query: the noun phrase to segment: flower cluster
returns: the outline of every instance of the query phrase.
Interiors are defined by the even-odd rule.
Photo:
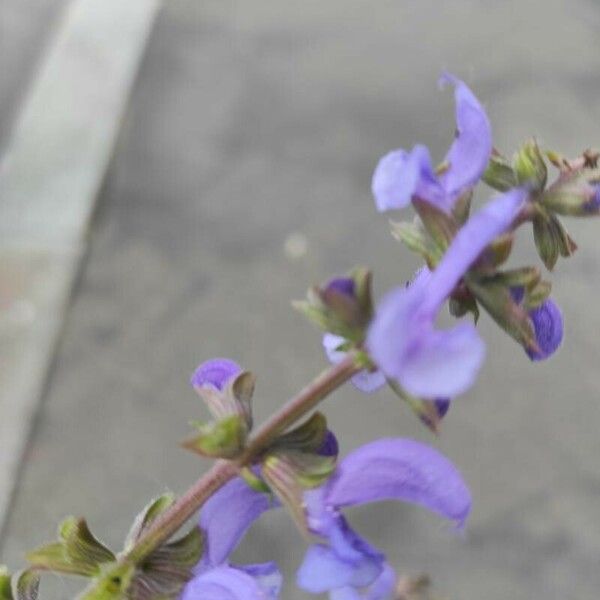
[[[431,427],[447,412],[451,399],[471,388],[486,356],[486,346],[474,323],[463,320],[445,331],[435,327],[439,312],[447,301],[458,317],[472,311],[477,321],[480,306],[522,345],[533,361],[549,358],[561,344],[563,332],[562,312],[548,296],[550,288],[536,268],[500,270],[510,253],[515,229],[528,219],[535,223],[546,214],[553,224],[559,223],[554,212],[548,208],[547,196],[558,206],[556,187],[544,197],[538,162],[523,166],[525,152],[532,153],[531,144],[515,158],[514,168],[507,164],[501,186],[497,181],[499,154],[493,149],[491,125],[482,105],[463,82],[447,74],[440,83],[454,85],[456,105],[456,137],[441,165],[435,169],[426,146],[392,151],[380,160],[373,177],[372,188],[377,209],[381,212],[415,207],[416,222],[393,225],[398,237],[423,256],[426,264],[405,284],[387,293],[376,308],[372,308],[370,282],[362,269],[310,290],[307,301],[297,305],[324,330],[323,346],[330,363],[338,364],[354,351],[363,367],[351,380],[360,391],[372,393],[388,385],[408,401]],[[302,508],[308,533],[316,537],[296,575],[298,587],[315,594],[329,592],[332,600],[393,598],[397,577],[383,554],[354,532],[340,511],[344,507],[393,498],[422,505],[463,527],[472,503],[468,489],[455,467],[435,449],[408,439],[383,439],[352,451],[321,486],[303,491]],[[201,523],[208,536],[208,554],[184,593],[184,599],[209,598],[208,589],[218,578],[222,589],[214,598],[277,598],[281,581],[273,566],[234,568],[224,562],[249,525],[267,509],[281,506],[236,479],[216,494],[202,510]],[[472,191],[482,178],[502,192],[470,216]],[[597,213],[598,188],[587,180],[585,214]],[[278,585],[260,586],[262,573],[268,573]],[[243,577],[247,580],[245,596],[234,590]],[[560,224],[559,235],[570,239]]]
[[[542,152],[534,140],[524,143],[510,162],[493,146],[491,125],[483,107],[464,82],[445,74],[440,84],[454,86],[456,109],[456,135],[443,161],[434,167],[429,150],[422,145],[390,152],[377,164],[371,185],[376,207],[381,212],[415,209],[413,221],[392,222],[392,235],[423,258],[423,266],[406,282],[386,293],[376,306],[372,299],[371,272],[363,267],[310,289],[306,299],[294,305],[323,330],[322,346],[332,366],[254,433],[252,407],[256,378],[230,359],[213,359],[200,365],[190,381],[213,417],[208,423],[193,423],[197,431],[183,446],[203,456],[221,460],[180,500],[162,496],[139,514],[121,555],[112,552],[91,534],[84,519],[67,519],[59,530],[59,540],[28,554],[32,567],[15,578],[0,568],[0,600],[37,599],[40,570],[82,575],[93,580],[83,600],[157,599],[204,600],[275,600],[282,596],[283,578],[274,562],[238,566],[230,557],[254,521],[273,510],[287,509],[310,544],[296,574],[296,584],[310,594],[328,593],[331,600],[398,600],[402,587],[387,557],[353,530],[343,513],[344,508],[392,499],[419,505],[463,529],[471,508],[471,493],[456,467],[436,449],[417,441],[401,438],[380,439],[355,449],[338,462],[339,445],[323,414],[311,411],[318,402],[348,380],[365,394],[388,388],[408,404],[425,425],[436,432],[453,399],[473,386],[486,356],[486,345],[475,326],[483,310],[521,347],[532,362],[552,357],[563,341],[562,311],[550,297],[551,285],[537,265],[507,266],[519,227],[530,222],[538,255],[549,272],[560,258],[571,256],[577,247],[560,220],[564,216],[586,217],[600,214],[600,173],[597,152],[587,151],[571,162],[552,151]],[[176,542],[169,538],[199,506],[200,523]],[[475,189],[483,181],[496,194],[476,210],[471,208]],[[460,322],[444,330],[436,324],[445,305]],[[548,183],[548,162],[559,170],[555,181]]]

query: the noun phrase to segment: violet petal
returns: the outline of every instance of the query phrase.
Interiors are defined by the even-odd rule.
[[[467,486],[458,470],[448,459],[436,450],[420,442],[408,439],[390,438],[375,441],[365,445],[352,452],[340,463],[335,474],[326,485],[324,495],[324,504],[337,508],[385,500],[400,500],[420,505],[460,525],[464,524],[471,507],[471,496]]]

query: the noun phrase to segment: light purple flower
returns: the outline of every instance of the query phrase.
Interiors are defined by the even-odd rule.
[[[528,311],[529,316],[533,325],[536,341],[539,351],[529,349],[525,347],[525,351],[532,361],[539,361],[547,359],[558,349],[562,342],[563,336],[563,320],[561,311],[558,306],[552,299],[548,298],[539,306]],[[524,297],[524,292],[523,288],[513,288],[511,291],[514,301],[520,304]]]
[[[472,323],[461,323],[448,330],[437,330],[434,326],[436,317],[441,307],[460,280],[490,242],[508,229],[518,214],[526,196],[523,190],[515,189],[495,198],[470,218],[457,234],[440,262],[433,272],[424,267],[411,285],[393,290],[385,296],[378,307],[367,336],[367,348],[373,361],[388,377],[396,379],[404,389],[415,396],[432,399],[453,397],[467,390],[473,383],[485,357],[485,346]]]
[[[205,553],[201,562],[196,569],[196,574],[183,590],[180,600],[276,600],[279,596],[283,578],[274,563],[239,566],[229,565],[228,558],[253,522],[265,512],[276,505],[267,495],[254,491],[239,477],[228,483],[210,498],[203,507],[200,514],[200,524],[205,534]]]
[[[242,371],[241,367],[234,361],[226,358],[217,358],[206,361],[198,366],[191,378],[191,384],[195,389],[210,388],[222,391],[228,382]]]
[[[371,393],[378,390],[386,384],[386,379],[384,374],[378,370],[371,372],[367,370],[363,370],[353,376],[351,380],[355,387],[365,393]],[[342,361],[347,353],[338,349],[346,340],[342,337],[327,332],[323,337],[323,346],[328,359],[332,364],[336,364]]]
[[[457,135],[444,160],[445,170],[439,175],[435,172],[428,149],[422,145],[417,145],[409,152],[401,149],[390,152],[381,159],[375,170],[372,183],[372,191],[375,198],[377,208],[380,212],[407,207],[414,197],[424,200],[449,213],[458,197],[478,182],[486,168],[492,151],[492,141],[491,126],[484,109],[469,88],[461,81],[447,73],[440,80],[441,84],[452,83],[455,87],[456,115]]]
[[[351,453],[342,461],[332,478],[322,488],[304,493],[309,525],[312,532],[327,541],[310,547],[297,574],[297,583],[303,589],[312,593],[330,592],[331,600],[350,600],[354,599],[383,600],[389,598],[395,583],[395,576],[381,552],[371,546],[351,529],[339,509],[345,507],[386,500],[400,500],[420,505],[454,522],[462,528],[470,512],[471,502],[470,493],[461,475],[448,459],[432,448],[422,443],[407,439],[382,439],[363,446]]]

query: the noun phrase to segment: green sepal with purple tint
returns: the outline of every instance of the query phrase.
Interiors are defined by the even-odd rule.
[[[532,139],[524,143],[514,156],[513,161],[513,169],[517,180],[517,184],[525,186],[532,192],[541,192],[545,187],[548,173],[545,161],[536,141]]]
[[[162,495],[148,503],[144,509],[136,516],[134,521],[126,538],[124,546],[126,551],[130,549],[149,526],[163,513],[172,506],[175,501],[175,496],[170,493]]]
[[[188,450],[209,458],[235,458],[243,451],[248,437],[248,430],[247,423],[243,415],[233,414],[218,421],[205,424],[199,423],[192,423],[198,430],[198,434],[183,442],[182,446]]]
[[[493,152],[486,169],[482,177],[483,181],[489,186],[498,191],[505,192],[518,186],[517,176],[510,162],[498,152]]]
[[[115,555],[105,546],[95,538],[89,529],[85,520],[81,518],[69,517],[60,524],[58,533],[59,541],[41,547],[30,552],[26,556],[28,561],[34,568],[84,576],[88,577],[96,575],[99,571],[102,564],[111,562],[115,560]]]
[[[430,234],[426,231],[423,224],[418,217],[412,222],[390,222],[393,237],[405,244],[410,250],[420,255],[425,261],[428,267],[433,270],[443,255],[444,249],[437,246]]]
[[[574,254],[578,247],[557,217],[539,205],[533,220],[533,228],[535,245],[539,255],[548,270],[553,270],[559,256],[568,257]]]
[[[308,533],[303,497],[304,491],[318,487],[324,483],[331,475],[335,469],[338,456],[326,456],[290,450],[270,453],[262,460],[262,476],[274,494],[288,510],[296,524],[303,533]]]
[[[437,247],[443,250],[447,248],[455,236],[458,229],[458,224],[456,220],[453,216],[447,214],[431,203],[418,199],[413,199],[413,205],[425,229]]]
[[[270,451],[284,451],[288,450],[297,451],[305,453],[316,453],[322,446],[327,435],[327,422],[325,416],[319,412],[315,412],[311,417],[295,428],[283,434],[276,439],[271,446]]]
[[[440,430],[441,417],[435,405],[432,401],[415,397],[407,392],[394,380],[388,380],[388,384],[392,391],[401,399],[405,402],[410,409],[431,432],[438,435]]]
[[[340,281],[346,281],[351,284],[352,292],[343,291],[330,283],[337,280],[331,280],[322,286],[314,286],[308,289],[306,300],[292,302],[293,307],[303,314],[321,330],[338,335],[355,344],[360,344],[364,339],[366,328],[373,317],[373,306],[371,286],[372,282],[372,276],[370,270],[362,267],[356,267],[349,275],[336,279]]]
[[[581,170],[563,173],[556,182],[548,187],[539,200],[540,204],[550,212],[565,216],[586,217],[600,215],[600,200],[598,189],[600,182],[600,169],[585,168]]]
[[[515,302],[511,294],[509,287],[493,278],[481,278],[468,273],[465,277],[465,282],[479,303],[500,327],[525,348],[533,351],[537,351],[537,344],[532,323],[526,310]]]

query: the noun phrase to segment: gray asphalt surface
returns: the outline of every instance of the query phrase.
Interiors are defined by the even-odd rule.
[[[598,5],[587,1],[505,2],[307,2],[299,3],[169,0],[156,24],[99,204],[89,252],[27,459],[4,541],[3,561],[17,567],[25,550],[53,536],[56,524],[65,514],[86,514],[93,529],[117,549],[136,511],[164,489],[182,490],[208,466],[177,447],[191,420],[206,414],[186,381],[197,363],[212,356],[230,356],[259,374],[255,411],[260,421],[324,366],[319,334],[290,309],[289,299],[301,297],[307,285],[360,263],[374,267],[377,295],[409,277],[418,262],[389,236],[387,219],[375,213],[368,186],[377,158],[389,149],[422,141],[441,159],[451,139],[454,127],[452,94],[436,90],[437,75],[446,68],[469,82],[490,112],[498,148],[507,151],[534,133],[544,146],[572,154],[600,143]],[[325,409],[345,451],[376,437],[398,435],[431,440],[459,465],[474,491],[473,516],[463,538],[420,509],[394,504],[350,510],[351,521],[404,572],[430,571],[441,597],[464,600],[597,600],[600,586],[600,436],[600,377],[597,370],[600,278],[599,222],[572,221],[568,225],[581,251],[554,272],[555,298],[563,307],[567,332],[563,350],[549,363],[531,365],[521,350],[484,318],[481,325],[490,355],[475,389],[454,403],[439,440],[432,440],[387,391],[368,398],[346,388],[328,402]],[[290,576],[284,599],[305,598],[291,579],[305,546],[284,513],[268,515],[254,527],[235,556],[240,562],[275,558]],[[75,589],[63,578],[49,578],[43,598],[71,598]],[[515,263],[535,260],[529,236],[523,235]],[[306,254],[290,258],[289,238],[306,241]]]

